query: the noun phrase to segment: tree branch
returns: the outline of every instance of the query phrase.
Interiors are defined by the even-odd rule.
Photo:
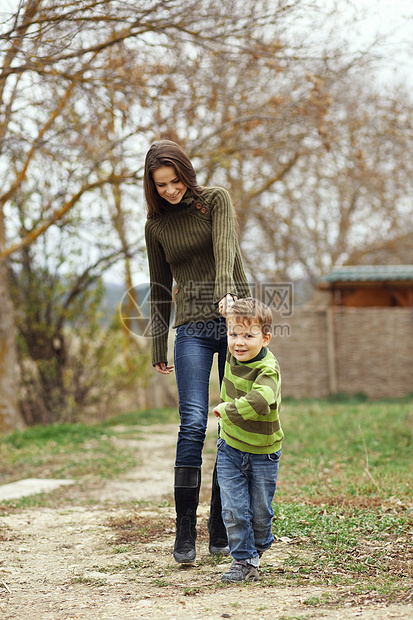
[[[91,183],[87,183],[81,187],[79,191],[68,201],[63,204],[60,208],[56,210],[52,216],[37,227],[33,229],[19,241],[0,252],[0,262],[8,257],[15,252],[23,248],[32,243],[57,221],[63,217],[79,200],[85,193],[90,191],[107,183],[115,182],[118,179],[112,174],[105,178]]]
[[[67,89],[64,95],[60,100],[58,104],[51,114],[48,120],[40,130],[29,151],[26,157],[26,159],[22,168],[18,174],[14,182],[10,187],[7,192],[0,197],[0,209],[2,208],[20,186],[25,179],[27,170],[31,161],[37,150],[40,142],[45,134],[50,128],[54,122],[66,105],[74,88],[75,84],[73,81]]]

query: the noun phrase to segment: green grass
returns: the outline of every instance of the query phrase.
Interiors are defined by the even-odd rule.
[[[309,584],[329,588],[328,594],[304,600],[308,610],[321,605],[339,605],[351,599],[354,604],[411,602],[413,587],[413,484],[412,473],[413,451],[413,398],[372,402],[361,396],[350,398],[341,396],[325,400],[285,400],[281,415],[285,436],[279,473],[279,485],[275,499],[273,528],[283,560],[267,564],[264,554],[261,571],[261,585],[269,587],[298,587]],[[67,424],[31,428],[0,438],[0,472],[4,482],[26,477],[71,477],[83,484],[99,478],[118,476],[135,465],[135,447],[120,443],[120,439],[138,438],[146,431],[141,427],[178,422],[177,409],[161,409],[123,414],[97,424]],[[66,495],[43,494],[14,502],[17,507],[42,505],[48,501],[68,502]],[[133,537],[117,543],[113,550],[117,553],[137,550],[141,540]],[[147,539],[149,525],[159,537],[169,525],[156,522],[138,524]],[[213,459],[216,437],[209,436],[204,457]],[[167,587],[170,582],[159,578],[154,583]]]
[[[380,575],[387,572],[392,559],[398,559],[394,554],[394,540],[400,550],[413,534],[413,509],[398,510],[384,508],[370,509],[345,506],[324,507],[301,504],[276,504],[273,529],[278,537],[298,538],[316,553],[318,569],[329,570],[345,567],[346,573],[362,573]],[[411,554],[406,560],[406,567],[411,558]],[[393,549],[389,548],[393,542]]]
[[[136,411],[121,414],[115,417],[109,418],[100,425],[104,428],[121,425],[132,426],[138,425],[145,426],[156,424],[179,423],[179,415],[177,410],[173,408],[174,409],[152,409]]]
[[[413,507],[405,507],[398,505],[363,508],[347,505],[313,505],[309,503],[275,503],[273,529],[275,536],[284,541],[288,541],[289,554],[281,571],[283,579],[287,582],[294,582],[298,585],[311,581],[313,585],[347,586],[346,597],[351,591],[354,596],[375,601],[391,601],[408,602],[411,596],[413,581],[413,571],[412,567],[413,553],[412,539],[413,533]],[[337,604],[343,595],[338,591],[336,595],[330,595],[331,602]]]
[[[279,477],[279,492],[281,499],[316,497],[320,495],[363,497],[377,496],[383,499],[395,496],[413,498],[413,483],[411,473],[411,465],[413,457],[413,400],[366,402],[356,399],[349,399],[343,402],[306,400],[285,402],[282,411],[282,423],[285,434]]]
[[[274,504],[274,535],[288,544],[289,554],[276,580],[299,585],[305,583],[347,587],[346,594],[329,595],[328,599],[308,599],[306,605],[339,604],[341,596],[350,596],[359,601],[410,601],[413,584],[413,484],[412,473],[413,451],[413,400],[409,398],[391,401],[370,402],[363,398],[341,398],[323,401],[309,400],[286,401],[282,411],[282,423],[285,435],[279,474],[279,485]],[[272,576],[269,570],[267,580],[272,583]]]
[[[111,478],[119,475],[136,465],[135,452],[134,448],[123,448],[116,444],[116,439],[122,439],[126,434],[128,438],[142,436],[137,427],[152,424],[161,424],[176,420],[177,413],[175,409],[161,409],[134,412],[117,416],[99,424],[59,424],[31,427],[0,438],[0,477],[4,483],[28,477],[71,478],[79,480],[87,478]],[[27,501],[39,501],[37,497]]]

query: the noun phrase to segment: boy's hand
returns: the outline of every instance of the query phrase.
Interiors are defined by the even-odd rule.
[[[220,411],[220,405],[218,405],[213,409],[213,413],[217,418],[221,418]]]
[[[236,298],[232,294],[228,294],[220,300],[218,307],[219,307],[219,311],[223,317],[226,317],[227,311],[233,304]]]

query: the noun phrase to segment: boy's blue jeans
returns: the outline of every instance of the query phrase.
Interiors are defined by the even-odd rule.
[[[181,325],[177,327],[176,332],[174,350],[174,361],[179,400],[180,426],[178,436],[175,466],[183,466],[200,467],[202,463],[202,451],[206,433],[209,405],[209,383],[214,354],[218,352],[218,361],[219,381],[222,382],[227,350],[226,320],[222,317],[217,319]]]
[[[258,553],[266,550],[272,545],[274,538],[271,529],[273,514],[272,502],[275,494],[278,469],[281,450],[271,454],[256,454],[246,453],[231,447],[222,439],[218,439],[217,464],[217,472],[221,495],[223,521],[226,527],[231,554],[235,560],[244,560],[258,557]]]

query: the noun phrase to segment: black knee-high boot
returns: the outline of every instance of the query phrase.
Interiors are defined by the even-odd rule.
[[[219,554],[228,555],[230,551],[228,544],[226,529],[222,519],[222,512],[220,492],[217,476],[217,467],[215,462],[212,480],[212,487],[210,511],[208,522],[209,542],[209,550],[211,554]]]
[[[196,513],[199,501],[199,495],[201,480],[201,467],[175,466],[175,472],[174,491],[175,497],[176,517],[176,538],[174,548],[174,559],[180,563],[190,563],[194,561],[196,556],[195,542],[197,537],[196,524]]]

